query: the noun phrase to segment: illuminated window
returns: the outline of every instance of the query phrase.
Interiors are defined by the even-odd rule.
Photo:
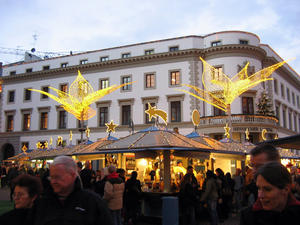
[[[63,129],[67,128],[67,112],[65,110],[62,110],[58,111],[59,116],[58,114],[59,121],[58,122],[58,127],[59,129]]]
[[[128,125],[130,124],[131,116],[131,105],[122,105],[122,125]]]
[[[31,100],[31,91],[27,89],[25,89],[24,92],[24,101],[28,101]]]
[[[40,115],[40,130],[44,130],[48,129],[48,112],[41,112]]]
[[[100,79],[100,85],[99,83],[100,89],[104,89],[109,87],[109,79]]]
[[[181,82],[180,71],[171,71],[170,74],[170,85],[172,86],[176,86],[180,85]]]
[[[175,101],[171,102],[171,122],[181,122],[181,102],[179,101]]]
[[[7,122],[6,120],[6,131],[8,132],[12,132],[14,128],[14,116],[12,115],[7,115],[6,118]]]
[[[60,90],[66,93],[68,92],[68,85],[66,84],[61,84],[60,86]]]
[[[252,97],[242,97],[242,113],[245,114],[254,114],[253,99]]]
[[[23,116],[23,131],[28,131],[30,129],[31,117],[30,113],[24,113]]]
[[[105,123],[108,123],[108,107],[100,107],[99,110],[99,126],[105,126]]]
[[[154,88],[155,86],[155,74],[151,73],[152,74],[146,74],[145,77],[145,87],[148,88]]]
[[[121,84],[123,84],[131,82],[131,76],[125,76],[121,77]],[[125,91],[130,91],[131,89],[131,84],[127,85],[126,85],[122,87],[122,90]]]

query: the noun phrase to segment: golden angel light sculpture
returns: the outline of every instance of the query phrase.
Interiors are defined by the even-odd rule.
[[[53,95],[47,92],[35,89],[29,89],[29,90],[41,93],[51,98],[61,104],[64,109],[68,112],[74,115],[80,121],[89,119],[96,115],[96,111],[89,106],[99,99],[112,92],[124,86],[131,84],[132,83],[126,83],[118,86],[114,85],[107,88],[95,91],[88,81],[85,80],[78,70],[78,75],[75,81],[71,85],[68,93],[64,92],[52,87],[48,87],[56,92],[58,96]]]
[[[203,64],[203,68],[202,81],[204,89],[201,89],[195,86],[187,84],[182,85],[193,89],[196,93],[191,92],[186,90],[180,89],[179,90],[189,94],[214,106],[230,114],[230,106],[233,101],[240,95],[246,91],[254,87],[260,83],[268,80],[272,80],[272,78],[269,78],[272,73],[281,66],[287,62],[285,61],[281,62],[268,67],[261,70],[249,76],[247,72],[249,63],[237,74],[231,78],[230,78],[225,74],[219,71],[212,66],[208,64],[205,60],[199,57]]]

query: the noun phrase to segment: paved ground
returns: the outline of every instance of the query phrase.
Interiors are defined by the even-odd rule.
[[[223,223],[220,223],[220,225],[239,225],[239,215],[233,215],[235,216],[230,216],[230,218]],[[0,191],[0,201],[10,200],[9,195],[10,191],[9,188],[5,187],[7,188],[1,188]],[[151,223],[151,221],[147,222],[142,222],[137,225],[160,225],[157,223]],[[209,222],[207,221],[203,221],[198,224],[199,225],[209,225]]]

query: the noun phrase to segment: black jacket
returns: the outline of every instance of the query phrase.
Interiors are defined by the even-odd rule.
[[[34,210],[33,215],[34,220],[33,224],[38,225],[102,225],[111,225],[113,224],[111,216],[109,211],[104,201],[96,194],[88,190],[83,190],[80,184],[80,180],[78,178],[75,183],[74,191],[65,199],[63,203],[59,200],[57,194],[50,192],[44,195],[37,204],[37,206]]]
[[[258,199],[256,202],[253,206],[243,211],[242,212],[240,220],[240,225],[281,225],[298,224],[300,220],[300,202],[296,200],[293,196],[291,196],[288,201],[288,203],[285,209],[281,212],[269,211],[263,210],[262,206]]]
[[[30,225],[31,223],[29,216],[30,214],[30,209],[14,209],[10,211],[5,213],[0,216],[0,224],[7,225]]]

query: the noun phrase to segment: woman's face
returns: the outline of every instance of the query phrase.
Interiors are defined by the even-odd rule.
[[[271,184],[265,180],[263,176],[259,175],[258,176],[256,182],[256,184],[258,188],[258,197],[261,203],[264,210],[281,211],[285,208],[287,201],[289,192],[289,188],[287,185],[285,188],[281,189]]]
[[[33,205],[34,200],[36,199],[36,196],[32,197],[30,197],[28,191],[26,187],[16,186],[14,190],[14,194],[13,195],[15,204],[15,208],[19,209],[20,208],[31,208]]]

